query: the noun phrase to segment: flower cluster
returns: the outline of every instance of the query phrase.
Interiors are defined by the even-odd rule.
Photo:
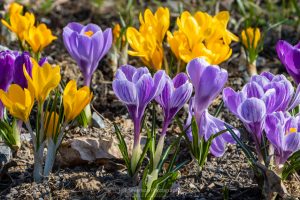
[[[139,30],[133,27],[129,27],[126,32],[127,40],[129,44],[133,50],[127,53],[132,56],[136,56],[140,57],[144,64],[151,69],[158,70],[162,68],[163,60],[164,55],[162,42],[163,42],[166,33],[169,27],[170,21],[170,16],[169,9],[160,7],[157,11],[153,14],[150,9],[146,9],[143,17],[140,13],[139,20],[141,24]]]
[[[290,117],[287,111],[290,111],[300,104],[300,85],[294,92],[294,88],[284,75],[274,75],[268,72],[264,72],[260,75],[252,76],[250,81],[245,85],[241,91],[236,92],[230,88],[225,88],[223,92],[223,99],[226,107],[242,121],[247,130],[251,135],[255,143],[260,162],[263,162],[263,158],[261,152],[263,137],[263,131],[266,131],[266,135],[269,140],[271,136],[271,129],[273,137],[283,137],[282,133],[288,133],[291,131],[285,132],[281,132],[275,126],[279,126],[284,129],[285,122]],[[282,151],[279,149],[285,148],[285,143],[279,143],[282,145],[277,144],[273,147],[278,151]],[[299,149],[296,145],[295,148],[290,151],[290,154]],[[276,120],[282,120],[281,123],[272,124]],[[286,159],[281,158],[277,158],[274,160],[282,160],[286,161]],[[270,142],[273,143],[274,140],[271,137]],[[276,154],[276,156],[283,156],[283,154]],[[294,130],[297,132],[297,125]]]
[[[154,98],[163,109],[164,119],[162,129],[156,148],[151,150],[153,157],[151,169],[149,172],[147,182],[149,188],[158,177],[159,167],[163,150],[164,142],[168,127],[177,113],[189,100],[193,92],[194,86],[195,95],[190,102],[190,116],[186,126],[189,127],[193,118],[195,118],[197,123],[197,133],[199,140],[190,138],[194,136],[189,132],[196,131],[192,128],[187,133],[189,140],[186,142],[199,145],[195,146],[191,144],[192,152],[204,152],[198,149],[204,146],[208,147],[203,155],[194,154],[196,161],[200,156],[203,158],[197,162],[204,164],[208,153],[210,148],[212,154],[219,157],[224,154],[226,142],[235,143],[231,135],[227,132],[223,122],[219,119],[209,114],[207,109],[212,102],[219,94],[227,80],[228,75],[227,71],[216,66],[211,66],[202,58],[196,58],[189,62],[187,66],[188,77],[185,73],[179,73],[172,79],[162,70],[157,71],[152,78],[147,68],[143,67],[137,69],[129,65],[122,66],[117,72],[113,84],[113,89],[116,95],[126,106],[134,125],[134,141],[130,165],[128,162],[127,167],[130,175],[133,176],[137,173],[142,157],[147,149],[147,145],[142,148],[141,141],[142,121],[146,107]],[[120,148],[123,152],[123,156],[127,154],[124,149]],[[129,160],[126,155],[124,160]]]
[[[2,19],[2,24],[6,26],[10,30],[16,34],[18,38],[21,42],[22,48],[26,49],[38,54],[47,46],[54,40],[58,37],[53,36],[51,30],[47,28],[47,27],[43,22],[35,26],[35,17],[33,13],[27,12],[23,15],[23,6],[16,3],[12,3],[9,8],[9,22]],[[25,41],[31,47],[30,49],[25,45]]]
[[[31,61],[27,60],[29,68],[26,68],[26,63],[24,64],[23,69],[18,76],[21,77],[25,77],[24,83],[28,86],[23,88],[23,87],[16,83],[10,85],[7,91],[2,89],[0,91],[0,99],[5,107],[13,117],[26,123],[32,138],[35,154],[35,161],[34,177],[36,181],[40,181],[42,176],[41,167],[43,163],[43,149],[46,142],[48,142],[48,148],[52,143],[55,144],[55,148],[47,150],[53,152],[50,156],[52,162],[48,163],[46,161],[44,175],[48,176],[50,171],[51,171],[54,160],[55,153],[62,140],[64,133],[63,131],[67,124],[75,118],[91,100],[92,96],[88,87],[84,87],[78,90],[75,81],[70,81],[67,85],[63,93],[62,101],[63,101],[63,114],[59,123],[54,121],[59,120],[52,117],[56,115],[55,109],[49,114],[49,110],[44,110],[44,104],[46,100],[52,98],[50,94],[56,89],[60,82],[61,78],[59,66],[51,66],[48,62],[44,62],[41,66],[31,57]],[[38,107],[36,134],[33,132],[29,120],[29,116],[36,100]],[[47,123],[56,125],[56,127],[48,128],[48,126],[43,126]],[[22,59],[26,60],[28,55],[25,52]],[[52,135],[52,138],[46,137],[46,136]],[[52,130],[52,134],[49,134],[50,130]],[[3,52],[8,54],[10,52]],[[26,70],[30,69],[29,72]]]
[[[168,37],[167,39],[170,46],[173,52],[178,59],[182,60],[187,63],[194,58],[201,57],[205,59],[208,63],[213,64],[219,64],[227,60],[231,56],[232,52],[229,44],[233,41],[238,41],[238,37],[233,34],[227,30],[227,26],[229,19],[229,13],[225,11],[221,12],[214,16],[210,16],[209,14],[199,11],[192,15],[189,12],[185,11],[177,18],[177,22],[178,30],[173,33],[169,32],[167,33]]]
[[[268,174],[271,169],[279,176],[279,180],[299,168],[300,136],[300,118],[299,114],[300,94],[300,43],[294,46],[284,41],[278,41],[276,48],[278,57],[294,80],[298,85],[296,89],[284,75],[275,75],[266,71],[257,76],[255,62],[263,43],[263,36],[258,28],[249,27],[241,32],[242,45],[249,57],[249,64],[255,67],[250,79],[238,92],[229,87],[223,88],[228,80],[228,72],[218,66],[232,55],[231,42],[239,39],[228,30],[229,13],[225,11],[219,12],[214,17],[204,12],[191,13],[184,11],[177,19],[177,30],[172,33],[168,31],[170,24],[170,13],[168,8],[159,7],[154,14],[149,8],[139,15],[140,29],[126,26],[126,20],[122,20],[122,27],[117,23],[113,29],[108,28],[103,31],[98,25],[92,23],[84,25],[73,21],[63,28],[62,38],[67,51],[76,62],[83,76],[83,87],[78,88],[76,80],[71,80],[65,84],[62,80],[60,66],[50,64],[46,58],[40,58],[41,52],[56,38],[44,23],[36,25],[35,16],[29,12],[23,12],[23,6],[14,2],[9,6],[7,18],[1,22],[18,37],[22,51],[0,50],[0,135],[11,148],[17,151],[20,147],[20,128],[25,124],[31,136],[34,158],[34,168],[33,173],[34,181],[39,182],[50,174],[54,164],[56,153],[65,135],[67,126],[80,124],[86,126],[91,124],[92,78],[100,62],[113,46],[114,65],[119,65],[120,52],[124,50],[127,63],[127,53],[132,56],[138,56],[146,66],[137,68],[128,64],[113,68],[114,77],[112,88],[116,96],[126,107],[133,122],[133,141],[132,148],[128,148],[120,129],[115,125],[116,134],[119,141],[118,145],[129,174],[133,179],[138,178],[138,174],[145,157],[149,155],[149,161],[143,173],[140,185],[142,189],[136,197],[140,199],[151,199],[169,190],[179,175],[178,170],[190,160],[177,164],[178,152],[182,144],[182,137],[186,140],[184,144],[189,148],[192,157],[197,163],[200,171],[205,164],[209,153],[216,157],[224,156],[227,144],[239,143],[249,160],[257,176],[258,170],[265,181],[264,190],[269,185],[277,185],[268,179]],[[223,103],[242,123],[254,142],[256,155],[244,144],[239,130],[218,118]],[[165,35],[168,43],[177,60],[177,70],[169,68],[164,45]],[[168,147],[164,147],[165,139],[175,123],[182,133],[173,135],[175,139]],[[222,100],[213,116],[209,110],[210,106],[222,92]],[[156,113],[159,106],[163,115],[161,129],[157,129]],[[31,117],[36,118],[32,127]],[[152,119],[151,128],[147,122]],[[142,141],[144,131],[146,141]],[[127,52],[129,43],[131,50]],[[171,67],[176,66],[170,61]],[[187,112],[183,109],[186,104]],[[150,116],[148,110],[152,111]]]

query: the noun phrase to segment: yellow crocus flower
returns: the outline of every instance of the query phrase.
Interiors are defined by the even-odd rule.
[[[85,107],[89,104],[92,99],[93,95],[90,91],[89,87],[85,86],[77,90],[77,86],[76,81],[72,80],[70,81],[69,81],[64,90],[63,95],[64,115],[67,122],[71,121],[77,117]]]
[[[180,50],[189,49],[188,39],[183,32],[179,31],[175,31],[173,35],[172,34],[169,30],[167,33],[167,41],[170,46],[170,47],[172,51],[179,60],[181,56],[180,51]]]
[[[24,40],[30,28],[34,25],[35,21],[35,17],[32,13],[26,12],[25,15],[23,15],[17,12],[13,13],[11,13],[10,18],[10,25],[9,23],[2,19],[1,21],[4,26],[5,26],[17,35],[20,40]]]
[[[2,90],[0,90],[0,98],[2,102],[7,109],[10,113],[13,116],[23,121],[23,122],[27,122],[33,106],[34,104],[34,97],[30,92],[29,90],[25,88],[24,91],[19,85],[15,84],[12,84],[9,88],[7,92],[5,92]]]
[[[213,24],[218,27],[214,33],[222,37],[225,44],[229,45],[232,41],[238,42],[239,40],[239,38],[235,35],[229,31],[227,30],[227,26],[230,19],[230,15],[228,11],[222,11],[213,17]],[[219,38],[220,37],[216,38],[219,39]]]
[[[160,7],[154,14],[148,9],[145,10],[144,15],[140,14],[139,18],[141,26],[138,30],[132,27],[129,27],[126,32],[127,41],[133,50],[127,53],[132,56],[136,56],[140,57],[144,64],[149,67],[155,70],[161,69],[164,55],[162,42],[169,27],[170,21],[170,16],[168,8]]]
[[[10,4],[9,7],[8,12],[10,15],[14,13],[22,13],[23,11],[23,6],[15,2],[14,2]]]
[[[170,24],[170,16],[169,9],[167,8],[159,7],[155,13],[154,15],[150,9],[146,9],[144,13],[144,18],[141,12],[139,18],[140,23],[141,25],[139,31],[144,34],[154,34],[158,42],[160,43],[162,42]]]
[[[44,123],[45,133],[48,138],[50,138],[56,134],[56,131],[59,131],[59,127],[58,129],[59,123],[59,114],[55,112],[51,112],[51,116],[49,116],[50,114],[49,112],[45,112],[45,116],[44,119],[45,119]]]
[[[32,60],[33,65],[32,72],[32,77],[29,75],[25,67],[25,65],[23,69],[25,76],[28,82],[28,88],[37,100],[39,103],[43,103],[46,99],[50,92],[58,86],[60,82],[61,78],[60,71],[60,67],[58,66],[52,67],[49,63],[45,62],[43,66],[39,66],[37,62],[33,59]]]
[[[243,30],[241,34],[242,38],[242,42],[245,47],[248,48],[249,44],[250,44],[250,48],[252,48],[256,49],[257,46],[260,40],[261,36],[261,34],[259,28],[254,28],[250,27],[245,30]]]
[[[229,19],[229,13],[226,11],[221,12],[214,16],[210,16],[210,15],[204,12],[196,12],[195,15],[191,15],[189,12],[185,11],[177,19],[177,25],[179,29],[172,34],[171,32],[167,32],[167,40],[170,46],[172,51],[176,56],[177,58],[182,60],[186,63],[195,58],[200,57],[204,58],[211,64],[219,64],[229,58],[232,52],[230,45],[231,41],[238,41],[238,37],[233,34],[227,30],[227,26]]]
[[[127,40],[133,51],[128,51],[128,54],[132,56],[136,56],[140,57],[144,64],[149,67],[153,69],[157,70],[161,69],[163,60],[163,49],[162,44],[159,44],[156,39],[155,35],[147,34],[143,34],[138,31],[134,28],[133,27],[129,27],[126,32]]]
[[[28,33],[25,38],[25,39],[35,53],[42,51],[45,47],[49,45],[53,40],[57,39],[57,37],[53,36],[51,30],[47,28],[47,27],[44,23],[40,24],[37,27],[33,26],[29,29]]]

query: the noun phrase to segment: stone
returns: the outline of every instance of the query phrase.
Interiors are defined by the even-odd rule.
[[[22,133],[20,136],[20,140],[23,141],[31,142],[29,141],[31,141],[31,137],[30,133]]]
[[[0,143],[0,166],[5,164],[9,162],[12,157],[12,153],[11,148],[4,143]]]
[[[104,121],[103,120],[101,116],[100,116],[95,112],[93,112],[92,117],[92,126],[97,128],[101,128],[104,129],[105,127]]]

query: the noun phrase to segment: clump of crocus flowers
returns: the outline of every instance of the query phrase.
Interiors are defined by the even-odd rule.
[[[139,17],[140,25],[139,29],[129,27],[126,31],[127,41],[131,48],[129,55],[138,56],[146,66],[137,68],[130,65],[122,65],[116,72],[112,86],[116,96],[127,108],[134,127],[132,151],[128,152],[127,146],[120,130],[115,126],[121,152],[130,176],[138,179],[138,174],[147,154],[149,155],[149,161],[144,170],[140,183],[142,189],[138,196],[142,199],[150,199],[156,196],[163,197],[160,191],[168,190],[177,179],[179,170],[187,161],[177,165],[176,160],[180,146],[180,139],[184,137],[191,154],[201,170],[205,164],[209,153],[217,157],[223,156],[227,143],[242,145],[239,131],[217,117],[218,113],[212,114],[207,110],[221,92],[228,79],[228,72],[217,65],[229,59],[232,53],[230,45],[232,41],[238,41],[237,37],[227,30],[229,13],[224,11],[212,16],[202,12],[197,12],[193,15],[186,11],[177,18],[177,29],[173,34],[168,32],[170,21],[169,9],[160,7],[154,14],[148,9]],[[100,62],[112,46],[116,47],[125,38],[118,23],[112,31],[109,27],[103,31],[97,24],[84,25],[74,22],[70,23],[63,29],[63,40],[67,50],[82,72],[84,83],[84,87],[78,88],[75,80],[69,81],[66,85],[61,83],[60,67],[49,63],[46,58],[40,59],[40,52],[56,38],[44,23],[35,26],[35,16],[30,12],[23,13],[23,6],[13,2],[9,8],[8,22],[2,19],[2,23],[17,35],[24,52],[8,51],[0,51],[0,130],[2,136],[10,147],[16,150],[20,147],[20,128],[24,122],[31,136],[34,155],[34,181],[39,182],[50,174],[54,164],[56,153],[66,133],[66,129],[84,111],[88,125],[90,120],[90,105],[93,95],[90,89],[92,77]],[[290,159],[300,148],[300,127],[298,109],[300,102],[300,86],[295,90],[292,84],[285,76],[264,72],[257,76],[253,70],[251,80],[238,92],[229,87],[223,89],[223,100],[226,107],[241,121],[254,142],[258,160],[252,166],[264,166],[263,170],[273,170],[281,178],[286,177],[286,168],[294,164]],[[276,48],[279,58],[296,83],[300,83],[299,44],[293,46],[284,41],[279,41]],[[254,65],[261,43],[261,36],[258,28],[248,28],[241,33],[242,43],[249,55],[249,63]],[[169,73],[163,46],[166,33],[168,43],[179,64],[175,74]],[[177,134],[177,139],[167,147],[163,144],[174,121],[181,129],[181,134]],[[156,112],[157,103],[163,111],[162,129],[157,129]],[[189,107],[186,120],[181,120],[182,113],[178,112],[189,102]],[[35,105],[37,110],[35,118],[35,127],[30,119]],[[147,110],[151,110],[152,128],[145,122],[149,117]],[[172,156],[167,168],[163,168],[168,156]],[[181,64],[187,63],[186,73],[182,72]],[[146,132],[146,143],[142,143],[142,136]],[[14,120],[8,120],[6,109]],[[174,155],[169,154],[174,147]],[[43,155],[46,147],[47,154]],[[124,34],[126,27],[122,27]]]
[[[23,15],[23,6],[16,3],[10,4],[8,15],[8,22],[3,19],[1,21],[4,26],[5,26],[17,36],[22,50],[30,51],[35,58],[35,59],[39,59],[40,55],[44,48],[51,44],[53,40],[57,39],[57,37],[52,35],[51,30],[44,23],[40,23],[35,26],[35,17],[33,13],[27,12]]]
[[[129,27],[126,34],[128,43],[133,50],[128,52],[129,55],[140,57],[144,64],[148,67],[154,70],[158,70],[163,67],[168,75],[172,71],[168,65],[164,50],[164,45],[163,43],[165,35],[167,34],[167,41],[178,62],[174,73],[177,73],[184,70],[184,63],[187,63],[193,59],[199,57],[204,58],[209,64],[219,64],[227,60],[231,56],[232,52],[230,45],[232,41],[239,41],[238,37],[227,30],[227,26],[229,19],[229,13],[225,11],[221,12],[214,16],[199,11],[192,15],[188,11],[184,11],[177,19],[177,25],[178,29],[173,34],[169,31],[168,31],[170,23],[170,14],[168,8],[159,7],[154,15],[149,9],[145,9],[144,16],[140,14],[139,19],[141,24],[139,30],[132,27]]]
[[[136,178],[140,165],[149,147],[151,156],[149,165],[145,171],[143,176],[142,183],[146,185],[146,192],[141,196],[153,195],[152,192],[157,190],[155,182],[160,175],[163,159],[166,155],[164,152],[164,141],[167,134],[167,129],[180,109],[188,102],[192,94],[194,85],[195,93],[195,97],[191,100],[193,107],[189,109],[194,111],[190,113],[190,118],[195,119],[193,125],[191,119],[188,123],[187,127],[191,127],[192,137],[187,137],[190,133],[183,130],[183,135],[187,138],[194,137],[191,142],[189,138],[186,142],[190,143],[191,151],[201,168],[205,164],[207,156],[210,151],[217,156],[223,156],[226,142],[235,143],[231,135],[227,132],[223,122],[209,114],[207,110],[211,103],[221,91],[227,80],[227,71],[216,66],[211,66],[203,59],[198,58],[193,60],[188,64],[187,69],[188,76],[184,73],[179,73],[172,79],[162,70],[156,71],[153,78],[146,67],[136,68],[129,65],[121,66],[117,72],[113,84],[113,89],[116,95],[126,106],[134,125],[134,141],[131,156],[129,156],[127,148],[119,129],[117,127],[117,133],[121,146],[119,146],[125,161],[128,170],[128,174]],[[152,140],[156,133],[151,136],[147,133],[147,144],[143,146],[141,144],[143,121],[146,107],[155,99],[163,110],[164,119],[157,146],[150,147],[156,142]],[[176,170],[160,176],[162,178],[171,174],[177,177]],[[154,114],[151,118],[155,118]]]
[[[88,87],[84,87],[78,90],[75,81],[70,81],[66,86],[62,96],[57,88],[61,79],[59,66],[53,66],[46,62],[41,66],[33,59],[31,59],[32,65],[32,70],[30,74],[28,72],[25,65],[23,67],[23,73],[26,79],[28,87],[23,88],[17,84],[13,84],[9,86],[7,91],[0,89],[0,98],[3,104],[12,116],[25,123],[31,136],[34,150],[34,180],[38,182],[41,181],[43,176],[48,176],[52,169],[57,149],[61,143],[65,133],[64,131],[67,125],[75,119],[89,102],[91,101],[92,95]],[[29,120],[30,114],[35,102],[37,102],[37,108],[38,112],[36,117],[37,123],[34,131]],[[45,146],[49,149],[45,159],[43,154]],[[50,129],[52,133],[50,135]]]
[[[219,64],[227,60],[231,56],[232,52],[230,45],[232,41],[238,41],[238,37],[233,34],[227,30],[227,25],[230,17],[228,12],[224,11],[212,16],[204,12],[197,11],[194,15],[185,10],[177,19],[177,23],[178,29],[174,33],[168,32],[168,37],[167,39],[170,46],[177,59],[183,61],[185,64],[195,58],[200,57],[205,59],[208,63],[213,64]]]

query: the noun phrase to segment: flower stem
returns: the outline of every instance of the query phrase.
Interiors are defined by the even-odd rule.
[[[38,150],[34,152],[34,166],[33,177],[35,182],[38,183],[42,181],[43,158],[44,144],[44,143],[37,149]]]
[[[255,60],[252,62],[248,63],[248,69],[250,76],[257,75],[256,60]]]
[[[91,125],[92,121],[92,116],[91,107],[89,103],[84,109],[85,118],[83,120],[83,126],[86,128]]]
[[[49,139],[47,151],[47,153],[44,169],[44,176],[47,177],[48,177],[50,173],[52,170],[54,164],[56,153],[56,149],[57,151],[56,145],[52,139]]]
[[[19,121],[16,119],[13,120],[12,129],[13,127],[12,131],[13,130],[12,134],[14,142],[15,143],[11,145],[13,145],[13,149],[17,151],[21,146],[20,137],[20,130]]]
[[[154,155],[153,166],[153,170],[157,169],[159,162],[161,158],[162,153],[164,145],[164,141],[168,125],[170,124],[165,122],[164,122],[161,135],[160,136],[159,141],[158,141]]]

